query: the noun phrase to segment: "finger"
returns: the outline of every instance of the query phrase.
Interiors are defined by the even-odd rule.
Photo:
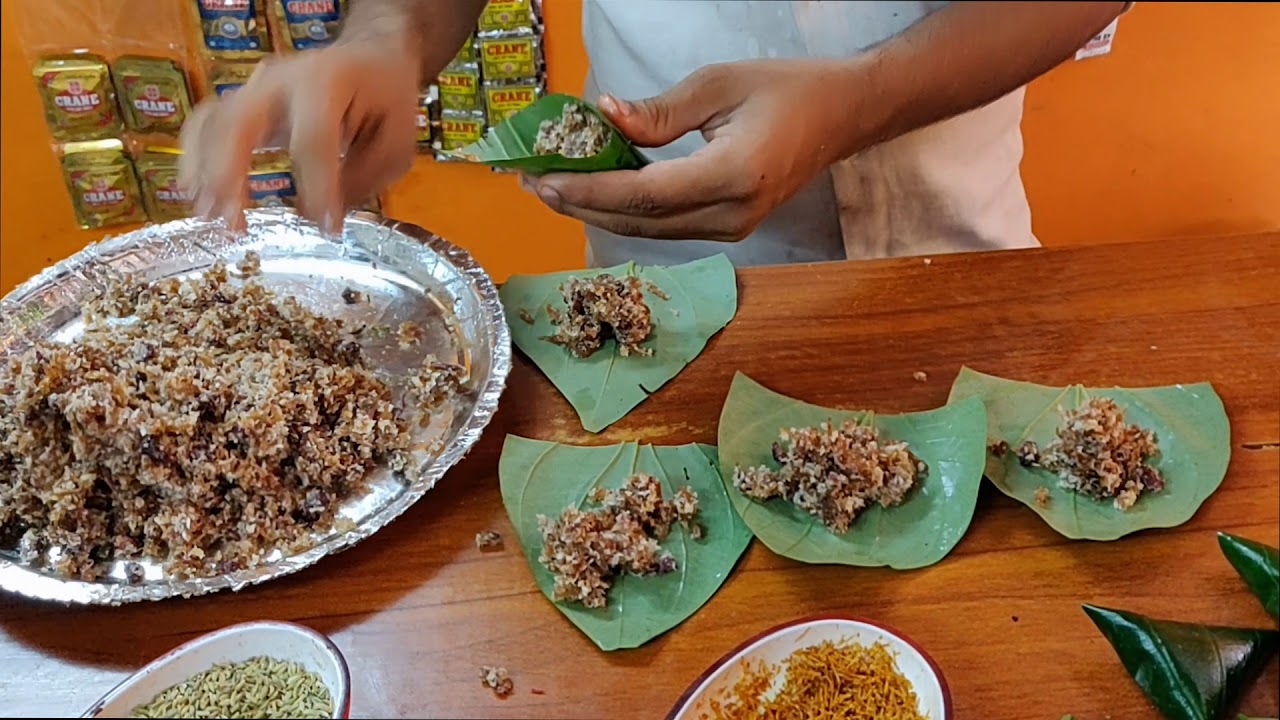
[[[278,114],[279,101],[274,83],[263,81],[251,88],[247,85],[233,96],[208,101],[200,106],[184,128],[182,139],[184,153],[180,161],[180,184],[192,192],[196,214],[206,217],[222,217],[232,230],[242,229],[248,172],[253,152]]]
[[[562,173],[543,176],[535,185],[536,192],[543,201],[557,211],[562,211],[562,207],[644,217],[662,217],[698,207],[738,198],[740,179],[735,169],[739,163],[718,147],[710,145],[694,155],[655,163],[638,170],[624,170],[590,174]]]
[[[743,239],[754,227],[746,204],[741,201],[730,201],[697,208],[666,217],[641,217],[569,207],[562,214],[621,236],[673,240],[707,240],[731,242]]]
[[[303,216],[320,226],[323,233],[334,234],[340,232],[342,223],[340,179],[340,155],[342,151],[342,119],[352,96],[345,88],[312,83],[296,90],[296,99],[291,109],[292,129],[289,148],[298,190],[299,208]]]
[[[382,115],[348,113],[348,119],[358,124],[341,171],[341,190],[344,207],[353,207],[362,203],[386,186],[406,173],[412,166],[415,155],[416,111],[410,107],[408,112],[394,112]]]
[[[599,99],[599,107],[632,143],[645,147],[654,147],[669,144],[689,132],[700,129],[718,114],[731,110],[740,100],[732,96],[732,77],[724,65],[712,65],[699,69],[662,94],[642,100],[628,101],[606,94]]]

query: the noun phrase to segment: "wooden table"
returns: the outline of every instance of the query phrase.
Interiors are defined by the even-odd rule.
[[[741,640],[775,624],[813,613],[849,612],[893,625],[918,641],[941,664],[953,692],[958,719],[1056,720],[1066,712],[1085,720],[1156,716],[1079,606],[1086,601],[1191,622],[1275,626],[1217,550],[1214,532],[1223,529],[1273,544],[1280,540],[1280,233],[1274,235],[1114,246],[743,270],[739,315],[682,374],[608,431],[594,438],[583,432],[567,404],[530,364],[518,358],[499,414],[471,456],[401,519],[359,546],[292,577],[241,592],[109,609],[80,609],[0,598],[0,715],[76,715],[133,669],[192,636],[232,623],[266,618],[296,620],[330,634],[351,663],[355,717],[661,718],[693,678]],[[1190,522],[1176,529],[1146,532],[1112,543],[1071,542],[1051,531],[1034,513],[986,486],[968,535],[942,563],[916,572],[803,565],[776,557],[756,542],[717,596],[687,622],[639,650],[602,654],[538,593],[518,549],[480,555],[474,533],[489,528],[513,537],[497,491],[496,462],[506,432],[571,443],[640,440],[657,443],[715,442],[717,415],[735,369],[778,391],[816,403],[897,412],[939,406],[962,363],[995,374],[1053,384],[1150,385],[1209,380],[1219,389],[1232,423],[1232,458],[1226,481]],[[1279,701],[1274,660],[1243,706],[1250,714],[1276,716]],[[478,667],[505,665],[516,683],[515,695],[501,702],[478,683]]]

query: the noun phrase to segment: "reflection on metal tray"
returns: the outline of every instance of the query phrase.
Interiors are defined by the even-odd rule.
[[[192,579],[167,576],[159,564],[142,561],[143,580],[130,583],[121,560],[99,581],[68,580],[17,562],[14,548],[0,548],[0,589],[34,598],[80,604],[113,604],[202,594],[228,588],[235,590],[302,569],[375,533],[421,497],[473,446],[495,411],[512,361],[509,335],[495,285],[467,252],[420,228],[364,213],[349,214],[341,239],[330,239],[288,210],[250,211],[247,233],[229,234],[219,222],[184,220],[149,227],[98,243],[37,275],[0,300],[0,361],[40,339],[71,340],[83,331],[82,302],[104,290],[109,281],[131,274],[142,280],[195,277],[220,258],[232,265],[251,249],[262,256],[261,284],[281,296],[291,296],[318,314],[395,329],[404,321],[416,322],[425,333],[421,343],[401,349],[394,332],[361,340],[372,368],[390,384],[400,400],[405,388],[404,378],[430,353],[443,361],[465,365],[470,381],[450,412],[439,413],[423,428],[410,417],[416,447],[409,470],[400,477],[381,467],[370,475],[368,494],[348,500],[339,513],[336,530],[315,538],[310,549],[285,557],[277,551],[258,567],[208,578]],[[349,288],[363,293],[368,302],[346,304],[341,295]]]

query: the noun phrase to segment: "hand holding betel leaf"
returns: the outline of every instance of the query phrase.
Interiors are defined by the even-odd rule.
[[[585,176],[572,173],[550,173],[526,184],[554,211],[621,235],[653,238],[734,241],[744,239],[774,209],[793,196],[827,166],[870,143],[859,126],[851,124],[847,98],[834,108],[838,81],[860,88],[860,66],[849,68],[836,59],[761,59],[703,66],[660,96],[630,102],[607,95],[599,99],[599,109],[631,142],[640,147],[662,147],[691,132],[701,132],[708,144],[688,156]]]

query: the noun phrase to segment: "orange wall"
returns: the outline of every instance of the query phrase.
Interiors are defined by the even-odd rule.
[[[1063,66],[1033,84],[1027,96],[1025,177],[1039,238],[1049,245],[1280,230],[1280,3],[1145,3],[1122,18],[1111,55]],[[581,263],[581,232],[576,223],[554,215],[517,187],[514,178],[475,167],[439,164],[422,157],[412,172],[387,195],[386,214],[422,225],[471,249],[499,281],[514,272],[536,272],[573,267]],[[17,43],[11,0],[3,5],[3,79],[0,154],[0,294],[52,262],[78,250],[102,234],[77,229],[47,137],[27,63]],[[580,0],[546,0],[545,5],[551,90],[579,91],[586,64],[580,40]]]

